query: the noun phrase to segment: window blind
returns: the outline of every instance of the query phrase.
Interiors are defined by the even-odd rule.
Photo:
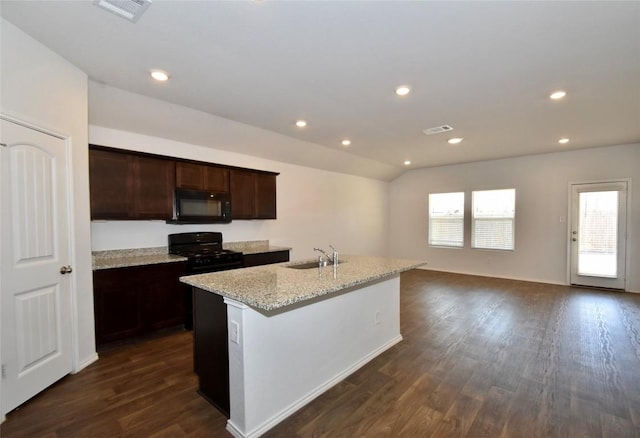
[[[472,222],[472,247],[479,249],[489,249],[510,250],[514,249],[515,196],[515,189],[506,189],[502,190],[478,191],[472,192],[473,213]]]
[[[454,193],[438,193],[429,195],[429,210],[428,239],[429,245],[434,246],[463,247],[464,243],[464,192],[456,192]]]

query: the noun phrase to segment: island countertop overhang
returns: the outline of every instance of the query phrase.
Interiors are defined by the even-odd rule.
[[[301,262],[291,262],[181,277],[180,281],[191,286],[220,295],[261,310],[272,311],[299,303],[385,278],[425,265],[425,261],[366,256],[346,255],[341,257],[341,262],[337,267],[335,279],[333,266],[329,265],[321,269],[316,268],[306,269],[294,269],[287,267]]]

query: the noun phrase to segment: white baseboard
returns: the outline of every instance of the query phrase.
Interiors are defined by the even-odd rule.
[[[257,438],[300,409],[350,375],[387,350],[402,341],[403,337],[400,334],[365,356],[351,366],[319,386],[303,397],[293,403],[281,411],[247,434],[243,434],[229,419],[226,428],[235,438]]]
[[[547,284],[569,286],[569,285],[563,282],[556,282],[548,280],[544,280],[532,278],[513,276],[507,276],[491,275],[484,273],[479,273],[473,272],[452,270],[440,269],[436,269],[428,267],[419,267],[416,269],[438,272],[466,275],[476,276],[490,278],[496,278],[500,279],[522,281],[538,283]]]
[[[77,364],[73,371],[72,369],[72,374],[75,374],[79,372],[99,359],[97,352],[94,352],[94,353]]]
[[[233,437],[238,438],[245,438],[245,436],[230,420],[227,421],[226,429]]]

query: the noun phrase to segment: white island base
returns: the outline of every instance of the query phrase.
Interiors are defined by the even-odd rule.
[[[228,325],[230,414],[226,429],[237,438],[250,438],[259,436],[383,352],[402,340],[399,308],[400,274],[315,299],[292,305],[272,312],[260,311],[232,299],[226,298]]]

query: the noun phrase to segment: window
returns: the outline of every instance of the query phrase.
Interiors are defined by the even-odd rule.
[[[515,189],[505,189],[503,190],[477,191],[472,191],[472,248],[487,249],[514,250],[514,244],[515,194]]]
[[[436,246],[463,247],[464,237],[464,192],[457,192],[455,193],[447,193],[429,194],[429,220],[428,233],[429,245]]]

